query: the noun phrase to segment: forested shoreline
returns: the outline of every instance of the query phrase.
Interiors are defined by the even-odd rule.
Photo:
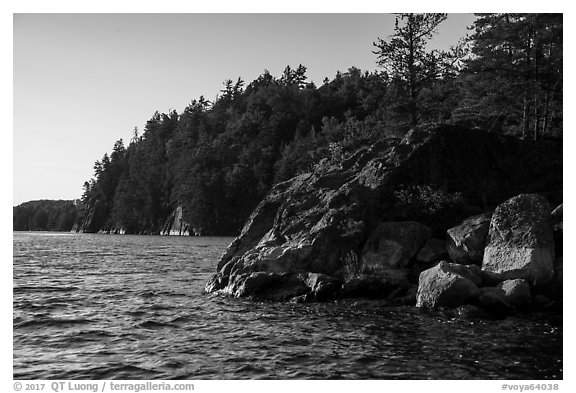
[[[216,100],[195,99],[181,112],[155,113],[142,130],[134,129],[133,138],[127,143],[117,140],[111,152],[95,163],[93,178],[84,183],[84,192],[77,206],[77,229],[84,232],[161,233],[167,219],[178,207],[182,207],[182,218],[198,235],[238,235],[249,215],[274,185],[318,167],[342,163],[357,149],[383,139],[403,137],[411,128],[428,123],[456,124],[500,135],[514,136],[532,145],[547,139],[561,139],[563,110],[562,14],[478,14],[468,38],[464,38],[449,51],[429,50],[427,45],[446,14],[399,14],[393,35],[382,39],[375,37],[374,53],[380,69],[372,73],[352,67],[317,86],[307,78],[305,65],[287,66],[281,76],[273,76],[266,70],[250,84],[240,78],[226,80]],[[14,226],[16,230],[17,215],[15,207]]]
[[[74,225],[81,217],[79,216],[80,210],[78,204],[79,201],[57,200],[38,200],[23,203],[17,206],[13,207],[13,230],[18,231],[70,231]]]

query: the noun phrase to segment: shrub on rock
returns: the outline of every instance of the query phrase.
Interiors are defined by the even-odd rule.
[[[417,222],[409,221],[403,222],[384,222],[379,224],[372,233],[365,244],[362,255],[362,273],[369,274],[377,274],[381,271],[391,268],[402,268],[407,266],[409,262],[429,239],[431,234],[430,228]]]

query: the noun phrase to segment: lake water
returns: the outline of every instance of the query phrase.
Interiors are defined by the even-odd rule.
[[[458,319],[440,313],[423,311],[410,307],[388,307],[381,301],[343,301],[311,304],[267,303],[203,294],[204,285],[214,270],[219,257],[232,238],[89,235],[85,234],[15,232],[13,240],[13,329],[13,375],[15,379],[244,379],[248,378],[313,379],[335,378],[354,379],[562,379],[562,318],[557,315],[531,315],[489,321]]]

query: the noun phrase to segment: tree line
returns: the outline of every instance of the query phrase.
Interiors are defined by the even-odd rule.
[[[13,207],[13,230],[18,231],[70,231],[77,220],[80,218],[78,201],[54,200],[38,200],[23,203],[17,206]]]
[[[142,130],[135,129],[133,138],[126,144],[121,139],[115,143],[111,152],[95,163],[93,178],[85,183],[80,205],[80,226],[87,232],[124,228],[127,233],[157,233],[170,213],[178,206],[182,206],[184,218],[199,233],[205,235],[237,235],[253,209],[273,185],[320,165],[337,164],[356,148],[386,137],[402,137],[411,127],[432,122],[457,123],[502,134],[515,135],[533,144],[542,138],[562,138],[562,14],[478,14],[469,35],[448,51],[428,50],[428,43],[447,14],[398,14],[392,36],[374,41],[374,52],[380,68],[372,73],[352,67],[317,86],[307,78],[305,65],[287,66],[281,76],[273,76],[266,70],[252,82],[228,79],[214,102],[201,97],[192,101],[182,112],[155,113]]]

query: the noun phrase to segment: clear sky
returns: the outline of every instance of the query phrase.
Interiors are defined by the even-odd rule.
[[[308,68],[308,78],[320,85],[325,76],[332,79],[338,70],[345,71],[352,66],[371,71],[377,68],[371,43],[392,33],[395,18],[389,14],[14,14],[13,47],[14,87],[13,166],[13,205],[36,199],[75,199],[81,196],[83,183],[93,175],[93,163],[112,149],[114,142],[121,138],[128,142],[136,125],[140,130],[155,111],[164,112],[174,109],[181,112],[191,100],[203,95],[210,100],[214,99],[225,79],[242,77],[248,84],[266,69],[278,77],[286,65],[296,66],[301,63]],[[445,50],[466,34],[475,17],[471,14],[451,14],[439,28],[432,45]]]

